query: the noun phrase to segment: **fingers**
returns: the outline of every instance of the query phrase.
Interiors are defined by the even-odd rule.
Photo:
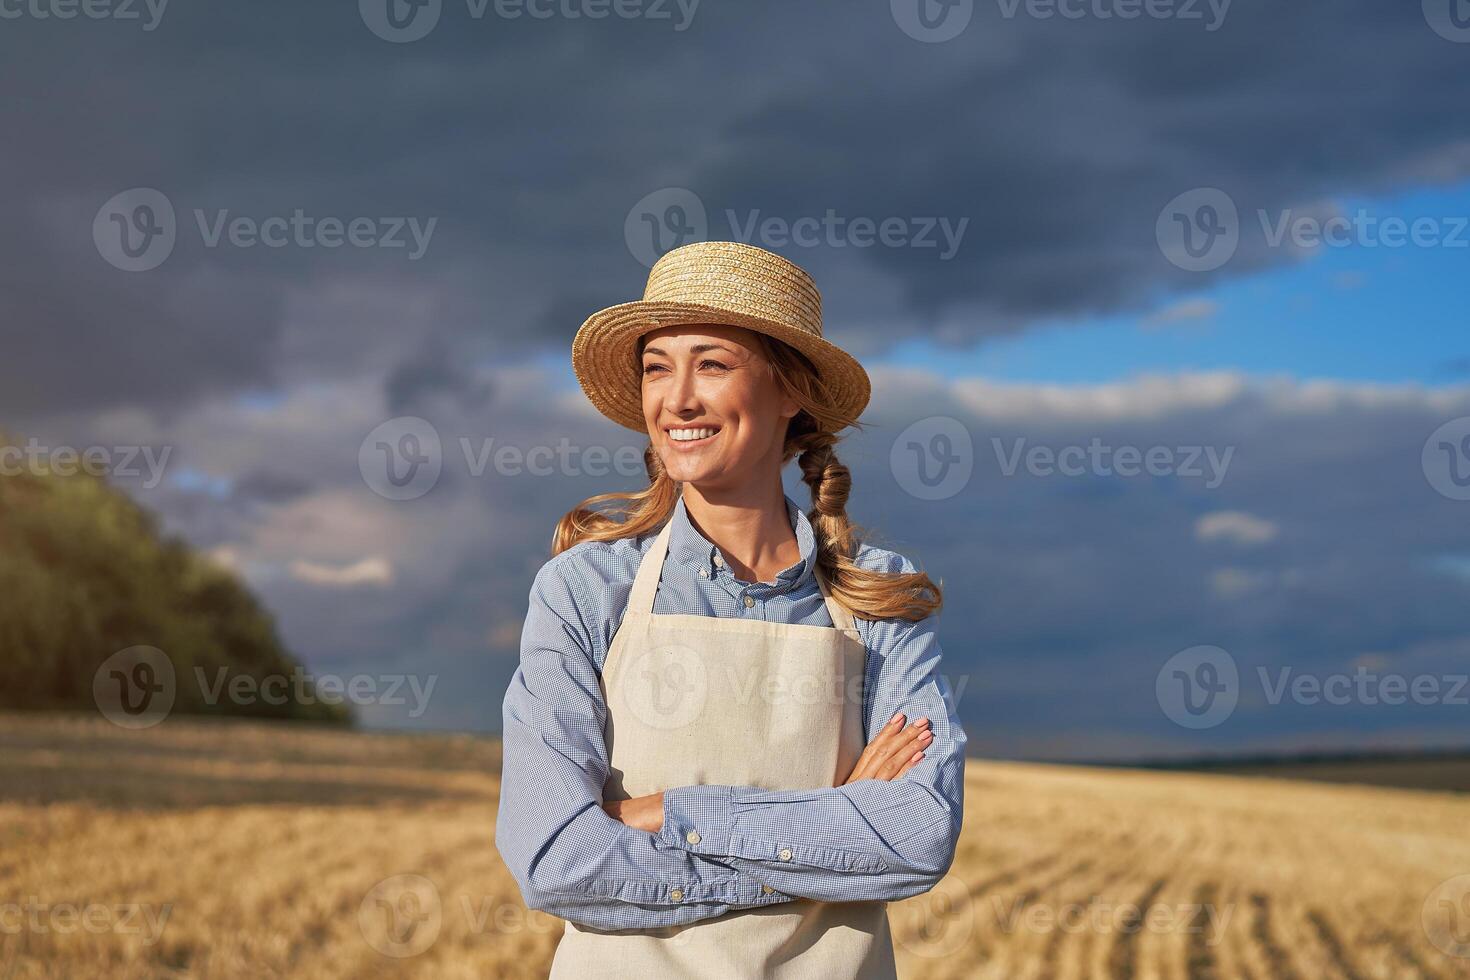
[[[864,749],[856,766],[848,781],[851,782],[860,779],[871,778],[884,757],[887,750],[893,745],[893,741],[901,733],[905,715],[900,711],[885,725]]]
[[[922,756],[922,751],[932,740],[928,718],[921,719],[906,728],[902,728],[905,717],[901,712],[896,714],[865,749],[847,783],[867,778],[882,779],[895,778],[918,761],[914,756],[916,751]]]
[[[901,735],[879,765],[874,779],[890,780],[896,778],[911,764],[915,764],[922,758],[923,752],[932,742],[933,734],[929,729],[927,719],[912,726]]]

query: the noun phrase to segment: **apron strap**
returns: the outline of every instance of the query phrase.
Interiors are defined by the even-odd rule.
[[[835,628],[842,630],[856,630],[851,613],[830,592],[825,576],[813,561],[813,570]]]
[[[641,560],[627,604],[627,611],[652,614],[656,590],[661,578],[662,568],[666,557],[673,524],[671,519],[663,527],[650,549]],[[814,561],[813,570],[835,629],[851,631],[855,629],[853,618],[848,610],[831,594],[825,577]]]
[[[652,613],[655,595],[661,576],[661,572],[673,526],[673,521],[669,520],[658,535],[648,553],[642,559],[630,595],[627,607],[628,612]]]

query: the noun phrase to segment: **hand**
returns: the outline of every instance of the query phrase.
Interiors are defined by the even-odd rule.
[[[933,737],[928,718],[922,718],[906,728],[902,728],[905,718],[904,713],[898,712],[883,728],[862,753],[852,773],[841,785],[864,779],[892,780],[900,777],[923,758],[923,751],[932,741]]]
[[[627,799],[603,802],[602,807],[609,815],[633,828],[653,833],[661,831],[663,824],[663,792]]]

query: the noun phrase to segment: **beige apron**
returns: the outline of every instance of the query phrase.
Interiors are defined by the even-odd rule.
[[[605,734],[612,764],[604,799],[628,799],[686,785],[717,784],[779,790],[829,787],[848,777],[863,749],[862,688],[867,654],[848,612],[833,598],[819,571],[816,576],[835,627],[651,612],[673,524],[668,523],[641,562],[624,616],[610,648],[600,681],[609,711]],[[885,902],[824,903],[801,898],[679,926],[617,934],[587,929],[568,921],[551,966],[551,980],[581,980],[600,977],[641,980],[776,978],[780,980],[880,980],[897,977]]]

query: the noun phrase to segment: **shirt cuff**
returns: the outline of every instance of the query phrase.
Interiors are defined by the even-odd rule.
[[[800,842],[782,834],[750,836],[750,828],[737,826],[737,793],[755,792],[755,788],[709,784],[678,787],[663,792],[664,822],[657,836],[661,843],[699,855],[719,859],[746,859],[778,866],[793,864],[846,872],[884,872],[888,866],[880,855]]]
[[[664,790],[663,796],[664,820],[658,836],[665,844],[701,855],[728,855],[731,832],[734,820],[733,787],[725,785],[693,785]]]

